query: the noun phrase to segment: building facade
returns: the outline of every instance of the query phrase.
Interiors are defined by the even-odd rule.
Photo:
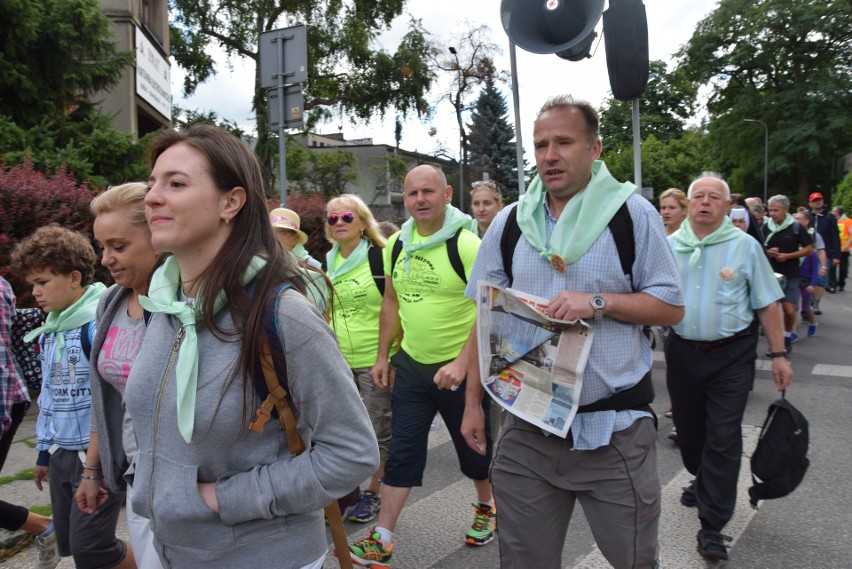
[[[100,0],[100,5],[105,15],[113,21],[113,30],[116,44],[121,51],[136,51],[136,65],[125,70],[119,83],[108,92],[102,92],[93,97],[105,114],[114,116],[113,122],[117,129],[141,136],[171,124],[171,107],[172,103],[169,52],[168,0]]]

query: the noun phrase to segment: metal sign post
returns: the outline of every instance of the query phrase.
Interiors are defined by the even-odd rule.
[[[272,132],[277,131],[279,138],[279,185],[281,206],[285,208],[287,199],[286,162],[286,129],[303,126],[303,101],[301,85],[307,78],[307,52],[306,29],[304,25],[292,27],[268,31],[260,34],[259,43],[260,75],[261,87],[268,90],[269,127]]]

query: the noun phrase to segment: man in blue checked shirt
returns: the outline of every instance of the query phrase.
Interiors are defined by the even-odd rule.
[[[668,326],[679,321],[683,313],[679,280],[658,214],[651,203],[637,195],[634,184],[616,182],[599,159],[601,148],[598,113],[588,104],[563,95],[547,101],[535,119],[533,137],[538,175],[516,207],[507,207],[495,218],[485,235],[465,295],[475,299],[479,281],[486,280],[548,299],[550,316],[562,320],[585,319],[595,331],[579,400],[581,406],[566,439],[548,433],[508,412],[504,412],[491,475],[496,506],[502,568],[561,568],[561,553],[574,506],[579,501],[604,556],[614,567],[651,568],[659,563],[658,526],[660,511],[660,482],[657,470],[655,420],[649,407],[654,392],[642,389],[650,384],[651,350],[641,325]],[[468,380],[462,433],[471,449],[485,453],[484,416],[479,404],[484,392],[481,383]],[[631,222],[635,256],[628,275],[622,268],[620,250],[609,223],[626,208]],[[514,246],[511,271],[503,262],[501,237],[513,215],[522,233]],[[478,359],[474,331],[472,363]]]
[[[742,450],[741,425],[754,373],[757,338],[753,318],[757,315],[769,345],[773,377],[780,391],[785,389],[793,379],[793,371],[786,357],[781,316],[777,301],[785,297],[760,244],[734,226],[726,214],[730,205],[730,191],[727,183],[716,174],[705,173],[691,184],[688,191],[688,218],[669,239],[681,277],[685,302],[685,317],[673,329],[666,344],[667,385],[671,398],[681,455],[685,466],[696,478],[683,492],[680,502],[687,507],[697,507],[701,528],[697,536],[699,554],[710,560],[729,559],[725,541],[731,539],[720,533],[733,515]]]

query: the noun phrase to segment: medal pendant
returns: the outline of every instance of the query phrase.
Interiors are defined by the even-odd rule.
[[[560,273],[564,273],[567,268],[567,264],[564,259],[560,255],[553,253],[550,258],[550,263],[552,267],[556,272]]]

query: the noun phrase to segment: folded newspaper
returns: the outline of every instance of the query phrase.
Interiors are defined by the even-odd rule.
[[[567,321],[553,319],[545,314],[549,300],[509,288],[505,289],[484,281],[478,285],[477,312],[477,327],[481,383],[494,400],[509,412],[549,432],[565,438],[576,414],[583,380],[583,374],[591,347],[593,331],[583,320]]]

